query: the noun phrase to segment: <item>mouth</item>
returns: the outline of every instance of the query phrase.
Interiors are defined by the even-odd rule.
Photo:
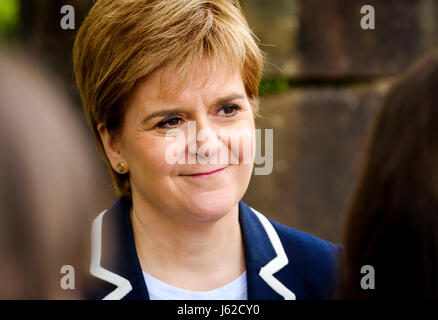
[[[213,176],[218,174],[225,170],[227,167],[228,166],[214,170],[206,172],[202,172],[190,174],[183,174],[180,176],[184,176],[196,178],[200,178]]]

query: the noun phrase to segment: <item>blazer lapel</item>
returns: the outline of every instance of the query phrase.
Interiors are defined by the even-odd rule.
[[[277,233],[272,225],[267,218],[257,211],[249,207],[243,201],[239,201],[239,217],[244,239],[244,246],[246,263],[248,290],[248,300],[265,300],[282,298],[288,300],[295,300],[295,294],[273,275],[286,266],[289,262]]]
[[[117,287],[103,298],[105,299],[128,299],[141,300],[149,298],[140,263],[137,255],[130,217],[130,200],[123,198],[119,198],[110,208],[100,214],[93,223],[92,230],[92,256],[90,268],[91,274],[100,279],[112,284]],[[108,253],[102,256],[103,250]]]

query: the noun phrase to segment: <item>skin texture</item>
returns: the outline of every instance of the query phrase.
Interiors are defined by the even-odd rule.
[[[181,87],[171,74],[155,72],[140,84],[132,95],[125,118],[121,137],[112,138],[102,124],[98,127],[107,154],[115,171],[120,160],[126,164],[125,172],[130,174],[133,205],[131,216],[137,250],[143,270],[156,278],[181,288],[198,291],[210,290],[226,284],[236,278],[245,270],[243,244],[238,217],[238,203],[247,190],[253,167],[253,153],[249,163],[243,161],[244,138],[238,137],[238,147],[232,145],[231,141],[220,133],[225,129],[250,130],[252,142],[255,127],[253,110],[246,94],[240,72],[231,72],[222,64],[218,64],[214,72],[203,63]],[[227,147],[230,163],[231,155],[238,157],[238,163],[188,164],[189,159],[196,159],[196,154],[206,142],[210,148],[204,155],[211,157],[219,153],[220,147]],[[166,151],[177,140],[165,138],[171,129],[180,129],[186,138],[178,143],[177,158],[186,160],[186,164],[169,164],[166,160]],[[197,133],[202,130],[205,134],[205,141],[194,141],[188,135],[188,121],[195,121]],[[177,109],[176,113],[159,116],[143,121],[153,113]],[[195,175],[202,173],[210,173],[219,169],[215,174]],[[225,102],[224,97],[233,97]]]

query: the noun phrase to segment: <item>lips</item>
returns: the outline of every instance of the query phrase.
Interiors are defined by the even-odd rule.
[[[182,174],[182,176],[195,177],[206,177],[214,175],[219,173],[225,170],[227,168],[225,167],[221,168],[207,171],[192,173],[186,174]]]

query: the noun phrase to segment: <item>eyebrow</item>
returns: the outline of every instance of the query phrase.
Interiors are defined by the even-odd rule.
[[[184,113],[184,110],[178,108],[174,108],[172,109],[163,110],[155,112],[154,112],[144,117],[140,123],[145,124],[150,120],[156,117],[168,117],[173,115],[178,114]],[[245,96],[239,93],[232,93],[232,94],[222,97],[219,98],[214,101],[213,105],[217,106],[225,104],[234,101],[234,100],[243,99]]]

